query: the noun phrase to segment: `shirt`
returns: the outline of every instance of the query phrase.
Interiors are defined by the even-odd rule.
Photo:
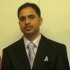
[[[39,35],[35,40],[31,41],[30,41],[25,37],[23,37],[24,42],[27,55],[28,57],[28,48],[27,47],[30,42],[33,42],[34,43],[36,47],[34,49],[35,56],[39,45],[39,43],[41,38],[41,34],[39,34]]]

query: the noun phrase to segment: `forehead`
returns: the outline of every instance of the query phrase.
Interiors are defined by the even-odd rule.
[[[36,11],[31,7],[27,7],[27,8],[22,9],[19,14],[19,16],[23,16],[21,15],[25,16],[30,15],[30,14],[37,15]]]

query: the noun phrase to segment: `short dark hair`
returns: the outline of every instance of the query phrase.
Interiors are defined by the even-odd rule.
[[[28,2],[22,5],[18,8],[18,17],[19,19],[19,14],[21,10],[28,7],[32,7],[35,11],[39,17],[41,17],[41,13],[40,8],[34,3],[30,3]]]

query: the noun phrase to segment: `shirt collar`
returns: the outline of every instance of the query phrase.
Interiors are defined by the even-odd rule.
[[[41,34],[39,34],[39,35],[36,39],[32,41],[36,46],[37,48],[38,46],[41,38]],[[30,42],[25,36],[23,38],[25,46],[26,49],[27,47]]]

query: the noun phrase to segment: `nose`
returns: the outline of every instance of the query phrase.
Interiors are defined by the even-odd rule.
[[[25,24],[29,24],[30,22],[29,18],[26,18],[25,23]]]

